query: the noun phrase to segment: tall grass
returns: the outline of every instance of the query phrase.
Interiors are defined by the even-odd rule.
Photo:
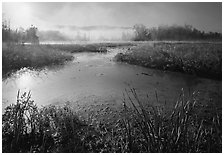
[[[61,50],[53,49],[46,46],[44,47],[40,45],[35,45],[31,44],[31,45],[12,44],[3,43],[2,48],[2,66],[3,76],[7,74],[25,67],[33,69],[36,69],[52,65],[57,65],[62,64],[65,62],[73,59],[73,57],[71,54],[64,52]]]
[[[113,125],[108,126],[107,122],[97,121],[94,123],[81,119],[69,105],[59,106],[49,106],[38,108],[32,100],[30,92],[21,94],[18,92],[16,104],[12,104],[6,108],[2,118],[2,145],[3,152],[133,152],[208,152],[222,152],[222,131],[221,114],[213,109],[213,116],[205,117],[197,112],[204,109],[197,100],[197,93],[193,94],[190,99],[186,99],[183,90],[178,100],[171,110],[166,111],[161,107],[157,107],[150,104],[143,104],[136,93],[135,89],[130,88],[130,92],[126,91],[127,99],[123,101],[123,107],[118,115],[120,116]]]
[[[222,49],[221,44],[211,43],[171,43],[167,43],[159,42],[152,45],[145,43],[133,48],[125,53],[118,54],[115,58],[117,61],[126,62],[132,64],[140,65],[145,67],[158,69],[162,70],[166,70],[186,73],[208,78],[217,79],[221,80],[222,74]]]
[[[82,152],[82,145],[80,135],[81,129],[85,126],[83,122],[79,120],[72,110],[68,106],[60,107],[53,106],[38,108],[30,98],[31,96],[30,91],[29,94],[25,93],[20,96],[19,91],[16,104],[12,104],[5,109],[5,113],[3,115],[3,128],[2,126],[3,138],[2,140],[3,144],[3,152],[74,152]]]
[[[222,148],[222,135],[221,114],[216,111],[212,111],[215,113],[211,117],[207,118],[198,115],[198,111],[202,110],[202,107],[199,106],[195,94],[187,101],[184,96],[184,92],[181,93],[179,99],[171,111],[166,112],[160,108],[150,105],[148,107],[144,106],[138,97],[136,93],[135,89],[131,89],[131,93],[134,97],[134,99],[131,98],[129,94],[127,94],[130,100],[131,108],[127,106],[126,102],[124,102],[124,106],[126,113],[130,114],[125,116],[129,116],[129,118],[125,117],[124,122],[128,140],[130,152],[133,152],[133,146],[140,145],[135,141],[141,141],[140,143],[142,147],[141,151],[146,152],[182,152],[180,153],[189,152],[221,152]]]

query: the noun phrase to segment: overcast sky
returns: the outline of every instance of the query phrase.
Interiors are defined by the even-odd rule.
[[[58,25],[92,26],[99,25],[114,26],[131,27],[135,24],[143,24],[149,27],[164,25],[171,25],[175,24],[180,25],[188,24],[200,30],[221,32],[222,28],[222,3],[154,3],[150,2],[144,3],[139,3],[135,2],[129,3],[81,3],[43,3],[32,3],[3,3],[3,13],[6,18],[11,20],[10,21],[12,28],[20,27],[27,28],[32,24],[43,30],[48,30],[58,27]]]

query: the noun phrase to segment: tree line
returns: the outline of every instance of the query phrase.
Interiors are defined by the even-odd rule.
[[[144,41],[159,40],[157,41],[168,40],[173,41],[192,40],[190,41],[198,40],[217,41],[221,41],[222,39],[222,35],[221,33],[213,32],[208,32],[206,33],[195,28],[194,28],[190,25],[180,26],[176,25],[170,26],[160,26],[156,28],[155,27],[151,28],[147,28],[147,27],[141,24],[137,24],[133,26],[134,34],[135,35],[127,33],[122,33],[122,35],[121,39],[123,40]],[[2,24],[2,41],[5,42],[26,43],[24,42],[35,43],[39,43],[39,39],[46,39],[44,40],[51,38],[52,40],[52,37],[57,40],[60,41],[60,39],[65,40],[69,39],[68,38],[58,32],[54,31],[48,33],[40,31],[40,36],[37,35],[38,31],[37,27],[36,27],[32,25],[27,29],[26,30],[22,28],[21,28],[14,30],[10,28],[10,23],[6,20],[3,19]]]
[[[5,42],[23,43],[27,42],[32,43],[39,43],[39,37],[37,35],[37,31],[38,31],[37,27],[36,27],[32,25],[27,29],[26,30],[22,28],[21,27],[15,30],[12,29],[11,30],[9,21],[3,19],[2,24],[2,41]]]
[[[221,41],[222,37],[222,34],[220,33],[214,32],[210,32],[206,33],[195,28],[194,28],[190,25],[180,26],[176,25],[170,26],[159,26],[158,28],[152,27],[154,28],[148,28],[145,26],[141,24],[138,24],[133,27],[135,33],[134,36],[133,40],[136,41],[140,41],[159,40],[157,41],[166,40],[173,40],[177,41],[186,40],[202,40],[217,41]]]

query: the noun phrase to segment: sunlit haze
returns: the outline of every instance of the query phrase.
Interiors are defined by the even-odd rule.
[[[112,39],[120,36],[122,32],[131,32],[134,24],[143,24],[148,27],[157,27],[161,25],[183,25],[187,24],[206,32],[212,31],[213,32],[221,32],[222,28],[222,19],[221,14],[222,8],[221,3],[145,3],[105,3],[61,3],[57,2],[53,3],[42,2],[36,3],[32,3],[3,3],[3,14],[4,18],[8,19],[12,28],[20,28],[18,27],[28,28],[31,24],[36,26],[40,30],[56,30],[61,32],[66,35],[73,36],[78,34],[76,33],[85,34],[88,38],[94,39],[98,37],[103,37],[100,35],[108,36]]]

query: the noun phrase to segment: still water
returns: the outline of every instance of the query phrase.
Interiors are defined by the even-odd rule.
[[[89,53],[87,52],[74,54],[75,60],[63,66],[58,66],[54,68],[47,68],[40,71],[34,71],[27,69],[22,69],[8,78],[3,80],[2,85],[3,89],[2,94],[3,92],[3,110],[8,104],[15,103],[18,89],[22,92],[31,91],[32,95],[32,98],[38,106],[53,104],[63,104],[67,102],[75,104],[77,103],[88,102],[92,104],[96,104],[96,102],[105,101],[112,101],[116,104],[121,104],[123,99],[123,93],[129,84],[136,89],[140,97],[144,100],[144,99],[148,93],[151,102],[155,102],[155,91],[157,92],[160,104],[166,101],[169,105],[175,102],[183,87],[186,93],[197,91],[200,93],[200,99],[206,102],[211,98],[221,104],[221,81],[216,81],[208,79],[199,78],[192,76],[179,73],[165,72],[122,63],[113,62],[113,57],[119,52],[123,52],[124,48],[110,48],[106,54],[98,53]]]

